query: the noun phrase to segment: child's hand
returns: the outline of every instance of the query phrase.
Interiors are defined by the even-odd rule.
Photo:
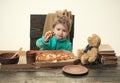
[[[50,38],[53,38],[51,37],[55,35],[54,32],[50,31],[49,31],[45,33],[45,40],[43,41],[48,42]]]

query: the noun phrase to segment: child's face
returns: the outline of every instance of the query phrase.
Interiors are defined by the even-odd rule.
[[[53,32],[54,30],[55,36],[59,39],[66,38],[68,34],[68,28],[64,26],[65,25],[58,23],[60,24],[58,24],[55,26]]]

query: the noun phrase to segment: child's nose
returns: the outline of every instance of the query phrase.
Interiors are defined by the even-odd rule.
[[[60,33],[61,34],[64,32],[61,30]]]
[[[62,33],[62,30],[60,30],[60,33]]]

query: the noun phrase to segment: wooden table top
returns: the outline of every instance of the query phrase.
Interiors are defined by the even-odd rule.
[[[33,68],[30,66],[32,68],[16,68],[18,69],[10,68],[8,67],[7,69],[3,68],[4,69],[0,69],[0,83],[119,83],[120,81],[120,57],[118,57],[117,65],[104,65],[100,64],[96,65],[85,65],[89,70],[89,72],[87,74],[83,75],[76,76],[67,74],[62,71],[62,67],[50,68]],[[78,65],[80,65],[79,63]]]

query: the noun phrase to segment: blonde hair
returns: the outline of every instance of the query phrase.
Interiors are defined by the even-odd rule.
[[[69,18],[65,16],[58,16],[60,17],[56,17],[53,23],[53,29],[57,24],[61,23],[62,24],[67,28],[68,28],[69,33],[71,29]]]

